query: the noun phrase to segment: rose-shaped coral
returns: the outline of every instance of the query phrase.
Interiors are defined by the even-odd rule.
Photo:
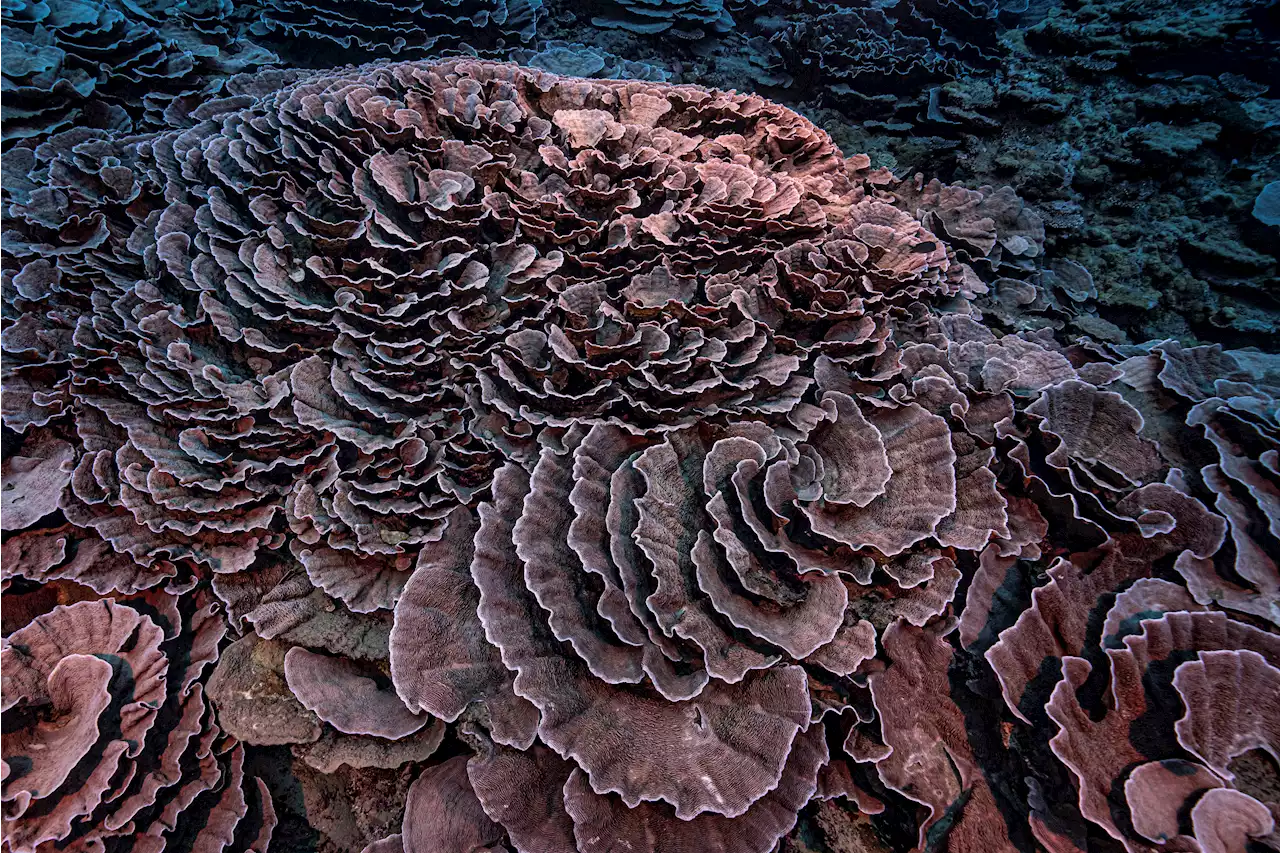
[[[261,553],[287,544],[317,585],[359,612],[392,606],[422,545],[437,536],[450,509],[482,495],[499,460],[533,454],[533,428],[599,420],[671,427],[711,413],[742,415],[791,409],[809,381],[797,374],[804,349],[822,345],[874,354],[884,338],[858,295],[904,273],[882,246],[895,226],[888,206],[867,200],[850,226],[841,287],[829,327],[796,342],[771,332],[768,321],[783,272],[771,256],[792,238],[820,233],[831,204],[842,210],[856,194],[830,141],[796,116],[762,101],[645,84],[590,83],[466,62],[442,66],[401,65],[356,76],[314,79],[243,109],[237,99],[206,108],[213,118],[186,132],[156,136],[121,151],[80,142],[74,163],[58,159],[77,190],[15,210],[24,225],[15,232],[11,296],[9,387],[29,393],[13,401],[6,423],[25,430],[73,408],[78,450],[62,511],[141,563],[188,558],[221,573],[242,570]],[[68,240],[91,272],[49,266],[43,240]],[[663,305],[684,298],[684,315],[660,317]],[[720,252],[728,241],[751,243],[751,252]],[[58,226],[62,215],[86,223],[85,230]],[[714,268],[716,281],[685,292]],[[196,172],[181,164],[200,149]]]
[[[202,688],[206,671],[217,659],[226,624],[208,592],[180,599],[165,591],[131,597],[97,599],[88,589],[69,583],[65,591],[79,602],[56,605],[5,638],[2,655],[6,735],[4,742],[4,848],[17,853],[66,845],[79,849],[162,851],[171,836],[191,837],[203,848],[266,852],[277,818],[265,783],[246,774],[244,748],[220,730]],[[14,628],[6,613],[6,631]]]
[[[57,0],[49,3],[18,0],[3,8],[4,84],[7,100],[3,133],[7,159],[11,143],[22,140],[43,141],[53,132],[73,127],[95,127],[125,133],[135,129],[152,130],[179,120],[196,105],[225,90],[226,78],[243,71],[255,70],[274,62],[277,57],[236,32],[234,5],[229,0],[173,5],[120,3],[109,0]]]
[[[1262,754],[1275,750],[1266,704],[1275,672],[1277,371],[1265,356],[1210,348],[1069,346],[1013,315],[1000,293],[1031,293],[1072,273],[1042,271],[1043,225],[1011,191],[899,181],[861,156],[846,159],[808,120],[756,97],[644,82],[593,82],[471,59],[240,79],[235,97],[202,105],[184,128],[113,143],[85,130],[53,137],[11,203],[5,267],[5,576],[38,618],[11,639],[12,655],[48,620],[162,610],[173,627],[226,608],[208,693],[219,729],[288,768],[289,802],[337,850],[769,850],[796,827],[810,801],[841,799],[867,814],[892,849],[1008,850],[1114,841],[1136,849],[1181,835],[1206,849],[1236,849],[1273,831]],[[200,647],[194,627],[162,640],[75,650],[34,662],[13,694],[45,712],[14,743],[64,743],[57,760],[9,771],[14,813],[76,816],[49,839],[114,831],[116,802],[82,778],[113,750],[126,762],[135,741],[100,722],[118,703],[101,657]],[[140,699],[119,720],[168,733],[173,718]],[[81,604],[46,598],[73,583]]]
[[[288,0],[254,0],[248,4],[255,16],[247,32],[273,47],[290,67],[321,67],[368,60],[377,57],[419,55],[464,45],[488,49],[531,42],[544,13],[542,0],[431,0],[415,4],[401,4],[371,0],[362,0],[358,4]]]

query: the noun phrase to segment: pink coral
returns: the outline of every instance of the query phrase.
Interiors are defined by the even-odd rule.
[[[904,849],[990,850],[1083,844],[1101,832],[1134,850],[1182,835],[1209,849],[1234,849],[1271,831],[1274,805],[1231,764],[1277,745],[1255,687],[1274,681],[1277,578],[1277,390],[1255,356],[1210,348],[1062,346],[1045,332],[1000,332],[1009,292],[1037,298],[1044,225],[1011,191],[904,182],[840,152],[814,124],[758,97],[639,82],[593,82],[464,59],[239,80],[236,97],[202,106],[185,128],[116,143],[41,148],[67,185],[59,195],[13,208],[12,256],[6,259],[6,359],[5,580],[31,625],[6,629],[6,696],[22,707],[13,755],[58,743],[56,757],[9,764],[5,797],[10,847],[149,828],[118,810],[210,778],[203,836],[253,850],[248,827],[268,829],[269,798],[244,783],[245,745],[289,762],[309,821],[338,850],[768,850],[796,826],[811,799],[845,798]],[[123,802],[110,788],[152,733],[168,770],[138,769]],[[122,666],[136,671],[134,700],[112,693]],[[67,643],[36,643],[56,621]],[[119,732],[98,722],[118,704]]]
[[[22,853],[61,843],[88,849],[114,849],[125,843],[140,851],[163,851],[170,830],[193,831],[207,844],[220,837],[227,846],[238,840],[236,849],[266,852],[276,817],[266,785],[244,773],[244,747],[226,736],[215,722],[201,684],[206,671],[215,661],[226,626],[206,594],[181,602],[167,592],[120,599],[97,599],[88,590],[87,599],[42,613],[4,639],[3,659],[6,735],[4,743],[4,840],[7,850]]]

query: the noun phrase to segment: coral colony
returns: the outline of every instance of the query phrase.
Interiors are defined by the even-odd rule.
[[[856,5],[630,0],[584,6],[528,0],[165,2],[5,0],[3,76],[3,853],[891,853],[1176,853],[1280,851],[1280,357],[1275,354],[1280,107],[1241,68],[1268,70],[1266,10],[1224,1],[1216,19],[1163,7],[1008,9],[976,2]],[[1079,188],[1052,190],[1042,143],[1023,135],[1027,194],[1016,192],[974,144],[1003,99],[1094,146],[1104,130],[1075,100],[1107,89],[1185,105],[1165,112],[1139,105],[1120,149],[1076,151]],[[1232,39],[1197,80],[1171,73],[1190,39],[1211,46]],[[888,167],[933,143],[942,179]],[[1132,235],[1164,213],[1188,233]],[[1056,79],[1034,46],[1055,45]],[[1204,195],[1206,175],[1239,184]],[[968,166],[942,160],[969,145]]]

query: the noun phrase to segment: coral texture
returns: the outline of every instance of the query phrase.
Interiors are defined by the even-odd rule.
[[[246,32],[277,50],[290,67],[323,67],[384,57],[420,57],[434,50],[464,47],[495,49],[531,42],[543,13],[542,0],[425,0],[413,4],[367,0],[356,2],[303,2],[299,0],[248,0],[255,17]]]
[[[761,97],[646,81],[600,81],[469,59],[239,78],[234,96],[201,104],[172,129],[115,142],[86,128],[55,135],[32,152],[31,190],[9,196],[4,265],[4,575],[22,627],[5,622],[6,731],[5,844],[16,853],[61,838],[111,846],[119,833],[191,835],[200,849],[263,850],[272,829],[290,850],[769,851],[798,827],[835,848],[839,815],[860,810],[889,850],[1151,849],[1179,835],[1178,849],[1234,850],[1275,837],[1276,688],[1279,681],[1280,363],[1258,351],[1055,342],[1051,329],[1020,326],[1049,280],[1069,299],[1092,285],[1082,267],[1045,257],[1045,223],[1009,189],[899,179],[843,152],[810,121]]]
[[[239,34],[239,14],[230,0],[184,3],[136,3],[113,0],[16,0],[3,6],[4,91],[3,135],[6,151],[17,139],[41,140],[57,130],[88,126],[104,128],[123,134],[135,130],[152,130],[178,123],[185,112],[223,91],[228,76],[270,65],[277,57]]]
[[[1215,342],[1273,349],[1280,327],[1280,307],[1274,286],[1280,258],[1264,189],[1280,178],[1280,107],[1273,84],[1279,74],[1274,5],[1228,0],[1193,7],[1175,0],[1119,2],[1033,2],[1016,27],[996,28],[998,65],[985,73],[965,57],[945,79],[901,84],[877,95],[862,84],[849,94],[819,87],[790,90],[783,100],[828,128],[846,150],[867,151],[877,165],[934,175],[970,186],[1009,183],[1045,217],[1053,253],[1089,269],[1097,289],[1054,306],[1038,305],[1034,317],[1041,323],[1099,339],[1121,341],[1174,338],[1184,343]],[[738,78],[718,85],[750,85]]]
[[[1280,181],[1273,181],[1264,186],[1255,200],[1251,211],[1252,215],[1261,222],[1267,225],[1280,225]]]
[[[266,852],[277,819],[267,785],[246,773],[244,747],[220,728],[202,686],[208,670],[217,660],[226,625],[216,600],[206,591],[180,597],[169,591],[101,598],[82,586],[68,584],[60,591],[75,602],[55,605],[19,627],[11,617],[11,600],[6,602],[6,636],[2,657],[6,736],[3,747],[5,848],[13,852],[58,849],[161,851],[176,839],[196,840],[196,849]],[[6,543],[6,571],[11,560]]]

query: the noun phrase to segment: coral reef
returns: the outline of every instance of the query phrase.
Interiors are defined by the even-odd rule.
[[[845,149],[870,152],[877,164],[908,172],[919,171],[969,185],[1009,183],[1047,219],[1050,251],[1091,271],[1098,291],[1066,324],[1066,332],[1120,341],[1175,338],[1186,344],[1217,342],[1274,349],[1280,315],[1274,286],[1280,265],[1275,232],[1250,214],[1263,187],[1280,178],[1280,110],[1272,84],[1278,75],[1275,28],[1262,4],[1212,4],[1196,11],[1175,2],[1089,3],[1066,0],[1000,35],[1000,65],[990,71],[960,66],[948,80],[893,92],[890,98],[844,97],[800,91],[781,98],[827,127]]]
[[[633,7],[550,1],[544,31],[566,41],[589,42],[667,69],[673,81],[760,92],[818,121],[846,151],[867,151],[875,164],[972,186],[1009,184],[1047,219],[1052,252],[1091,270],[1098,292],[1058,321],[1066,332],[1129,343],[1155,338],[1274,347],[1280,315],[1274,288],[1280,269],[1274,232],[1249,214],[1265,185],[1280,178],[1280,112],[1272,82],[1279,77],[1274,4],[1228,0],[1194,9],[1173,0],[1103,3],[1068,0],[1040,4],[789,2],[700,4],[646,2],[634,5],[669,28],[657,35],[619,27]],[[705,27],[694,9],[721,22],[720,27]],[[672,37],[683,25],[694,37]]]
[[[970,63],[983,65],[995,55],[998,6],[983,2],[846,2],[836,3],[805,0],[765,3],[750,0],[614,0],[600,4],[551,0],[543,33],[574,41],[587,41],[628,57],[660,57],[660,62],[677,67],[682,81],[752,90],[763,88],[786,95],[823,91],[853,97],[904,91],[926,82],[944,82]]]
[[[722,0],[661,0],[655,3],[648,0],[615,0],[594,11],[590,19],[593,26],[609,29],[617,29],[641,35],[665,34],[692,40],[702,39],[709,33],[723,33],[733,30],[735,23],[732,14]]]
[[[289,67],[322,68],[384,57],[420,58],[438,50],[466,48],[499,49],[532,42],[543,13],[542,0],[426,0],[414,4],[366,0],[358,2],[312,2],[301,0],[248,0],[254,17],[246,32],[277,50]]]
[[[310,73],[270,71],[228,79],[224,97],[162,114],[172,127],[127,138],[87,126],[58,132],[6,165],[4,285],[4,848],[265,850],[425,851],[658,851],[1130,849],[1233,850],[1275,842],[1280,668],[1280,359],[1253,349],[1060,339],[1103,291],[1085,267],[1053,252],[1044,219],[1008,187],[895,178],[794,112],[762,97],[644,80],[602,81],[466,58]]]
[[[519,48],[504,53],[506,58],[519,64],[540,69],[564,76],[609,79],[630,79],[666,82],[671,75],[659,65],[640,61],[625,59],[596,46],[553,39],[538,42],[537,49]]]
[[[241,36],[239,23],[244,15],[230,0],[201,3],[139,3],[107,0],[16,0],[3,8],[4,93],[3,138],[7,153],[12,143],[23,140],[41,141],[57,131],[73,127],[97,127],[121,134],[177,125],[188,111],[223,92],[226,78],[239,72],[255,70],[275,62],[275,55]]]

